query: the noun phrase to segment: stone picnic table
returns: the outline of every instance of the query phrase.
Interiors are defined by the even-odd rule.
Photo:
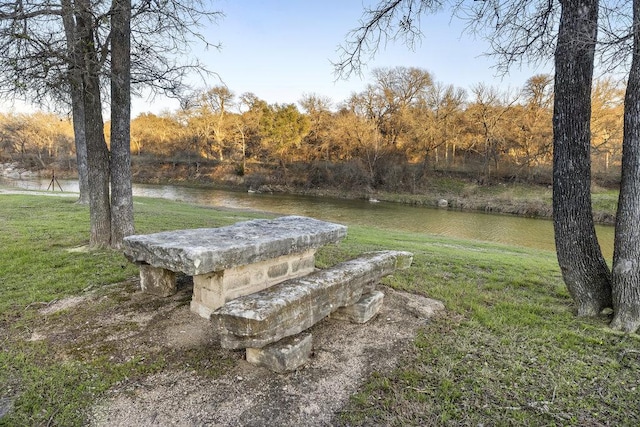
[[[127,236],[124,240],[124,254],[131,261],[139,265],[141,288],[144,292],[162,296],[169,296],[177,292],[176,273],[182,273],[193,277],[193,295],[190,310],[208,319],[214,311],[233,299],[258,292],[283,281],[304,276],[314,271],[316,250],[325,245],[338,242],[346,237],[347,227],[342,225],[300,216],[285,216],[274,219],[259,219],[241,222],[226,227],[169,231],[152,234]]]
[[[178,230],[145,235],[128,236],[124,240],[124,254],[131,261],[139,264],[141,291],[167,297],[177,292],[176,273],[183,273],[193,277],[193,295],[190,310],[209,320],[219,330],[221,347],[229,349],[246,349],[247,362],[279,372],[293,371],[309,360],[312,353],[312,338],[308,329],[327,317],[363,324],[376,316],[382,306],[384,294],[375,288],[381,278],[401,269],[409,268],[414,256],[411,252],[389,250],[365,253],[358,257],[321,270],[315,269],[315,253],[319,247],[345,239],[347,232],[346,226],[301,216],[286,216],[274,219],[258,219],[218,228]]]

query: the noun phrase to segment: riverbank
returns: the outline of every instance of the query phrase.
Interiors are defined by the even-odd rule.
[[[435,175],[429,179],[429,183],[412,193],[368,189],[362,190],[353,190],[341,188],[310,188],[281,185],[259,187],[257,191],[294,194],[300,195],[391,202],[425,207],[510,215],[531,218],[552,219],[553,214],[552,203],[552,189],[550,185],[539,185],[520,183],[501,183],[483,184],[461,177],[441,176]],[[593,215],[596,223],[604,225],[614,225],[618,198],[618,190],[601,187],[594,184],[592,188]],[[234,185],[225,180],[216,185],[236,190],[244,190],[244,186]]]
[[[0,263],[4,285],[0,289],[0,385],[0,425],[106,425],[115,418],[130,426],[159,424],[230,425],[327,425],[637,425],[640,421],[640,341],[637,335],[623,335],[607,330],[608,316],[590,320],[576,318],[553,252],[437,237],[419,233],[350,226],[348,238],[339,245],[321,249],[317,265],[323,268],[365,251],[380,249],[409,250],[415,254],[413,266],[383,281],[388,287],[384,313],[369,324],[340,330],[331,320],[318,325],[315,357],[303,370],[281,376],[247,366],[242,353],[220,349],[210,324],[189,315],[190,283],[183,281],[179,294],[171,298],[154,298],[137,291],[137,269],[115,251],[85,251],[88,234],[88,209],[67,198],[0,194],[0,217],[4,225],[0,238]],[[255,217],[252,213],[205,208],[164,200],[140,198],[135,205],[138,231],[144,233],[180,228],[215,227]],[[447,315],[428,321],[403,316],[395,291],[442,300]],[[346,331],[366,331],[363,337]]]
[[[140,184],[166,184],[190,187],[220,189],[250,192],[291,194],[308,196],[381,201],[430,207],[548,219],[552,219],[552,190],[550,184],[540,185],[512,182],[498,182],[483,184],[461,175],[435,173],[413,192],[391,191],[358,186],[353,187],[310,185],[292,176],[284,183],[274,183],[266,177],[266,171],[261,171],[251,175],[239,176],[228,166],[202,164],[195,171],[192,163],[150,164],[138,161],[133,163],[133,181]],[[593,211],[595,223],[612,226],[615,222],[618,193],[616,189],[602,187],[594,184],[592,188]],[[32,178],[38,175],[49,178],[51,171],[37,172],[21,168],[16,164],[0,165],[0,173],[15,178]],[[66,165],[57,169],[55,173],[58,178],[77,179],[76,171]]]

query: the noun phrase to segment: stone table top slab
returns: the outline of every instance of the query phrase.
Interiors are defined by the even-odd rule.
[[[245,265],[276,258],[280,256],[298,253],[340,241],[346,237],[347,227],[342,225],[300,216],[286,216],[270,220],[262,219],[240,222],[230,226],[215,228],[178,230],[145,235],[132,235],[124,239],[124,254],[132,262],[142,263],[193,276]]]

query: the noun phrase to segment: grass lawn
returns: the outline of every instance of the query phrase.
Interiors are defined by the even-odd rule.
[[[640,341],[637,335],[624,335],[607,330],[608,316],[597,319],[576,319],[572,312],[572,303],[564,287],[553,253],[489,244],[352,226],[345,242],[320,250],[317,266],[326,266],[368,250],[383,248],[409,250],[415,254],[413,267],[384,280],[387,285],[444,301],[448,315],[425,325],[415,340],[413,352],[396,371],[375,373],[339,414],[336,424],[354,425],[640,425]],[[87,356],[66,351],[65,357],[56,357],[57,348],[47,340],[29,341],[30,333],[41,320],[38,309],[54,300],[108,288],[112,284],[136,278],[137,270],[118,251],[72,251],[88,242],[88,210],[65,198],[15,195],[1,195],[0,200],[0,410],[0,425],[82,425],[92,403],[112,386],[173,367],[169,358],[161,356],[129,360],[114,358],[108,345]],[[163,200],[136,199],[136,228],[141,233],[183,228],[220,226],[258,216],[250,213],[195,207]],[[198,373],[212,376],[224,369],[208,366]],[[218,363],[227,364],[235,361],[221,357]],[[203,354],[194,354],[194,367]]]

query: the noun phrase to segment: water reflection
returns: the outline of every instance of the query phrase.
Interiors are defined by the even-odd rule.
[[[552,221],[472,212],[462,212],[439,209],[434,209],[391,203],[371,203],[365,200],[350,200],[271,194],[257,194],[165,185],[148,185],[136,184],[133,188],[134,196],[162,198],[196,204],[230,208],[258,210],[284,214],[296,214],[349,224],[378,227],[388,229],[424,233],[469,239],[502,243],[510,245],[531,247],[543,250],[554,250]],[[0,178],[0,186],[10,186],[34,190],[47,190],[51,180],[9,180]],[[613,241],[613,227],[597,226],[597,232],[606,258],[611,260]],[[69,192],[78,192],[78,181],[59,180],[63,190]]]

